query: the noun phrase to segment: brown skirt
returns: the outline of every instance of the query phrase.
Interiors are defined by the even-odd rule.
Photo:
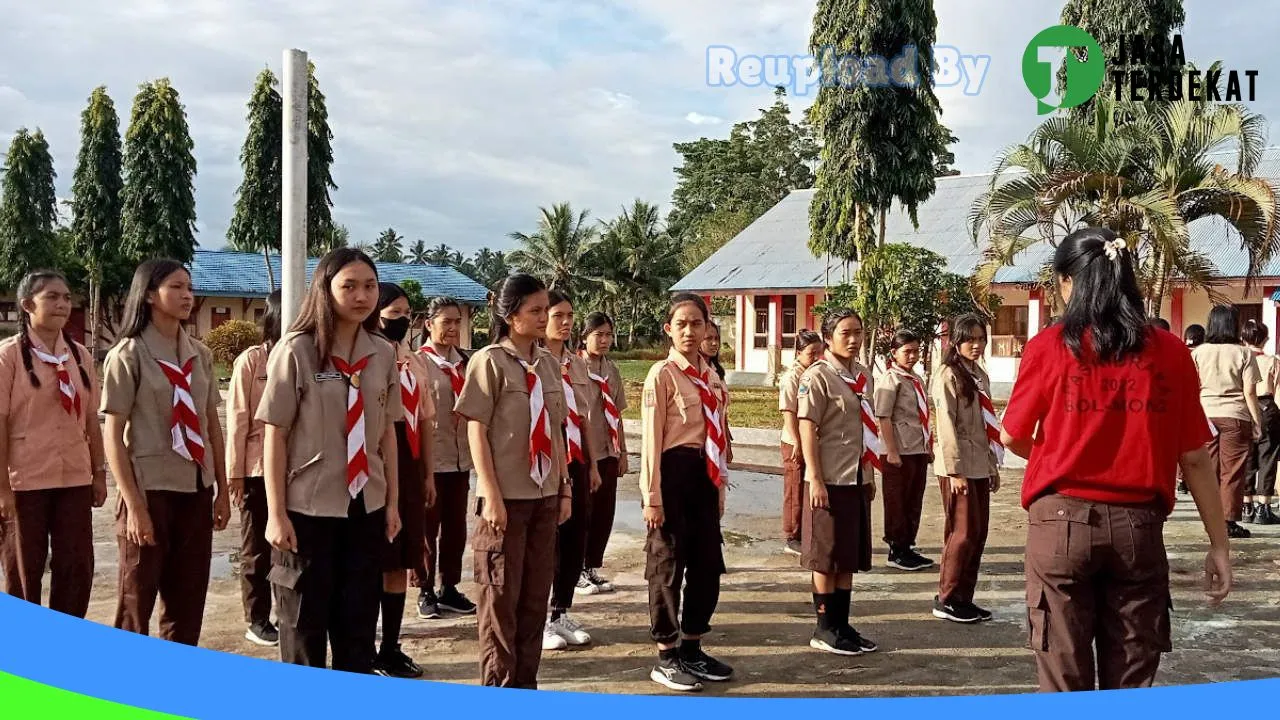
[[[863,486],[827,486],[828,509],[813,508],[809,498],[809,486],[806,481],[802,490],[802,567],[823,574],[840,574],[870,571],[872,559],[870,502]]]
[[[396,421],[395,428],[397,437],[399,494],[398,508],[403,528],[391,543],[383,543],[382,566],[383,571],[410,570],[422,576],[426,575],[424,563],[426,514],[426,503],[424,481],[425,474],[420,458],[414,458],[408,446],[404,421]]]

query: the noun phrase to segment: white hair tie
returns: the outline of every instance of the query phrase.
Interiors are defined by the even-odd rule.
[[[1106,255],[1111,261],[1116,261],[1120,257],[1120,253],[1128,248],[1125,240],[1121,238],[1116,239],[1108,242],[1104,241],[1103,248]]]

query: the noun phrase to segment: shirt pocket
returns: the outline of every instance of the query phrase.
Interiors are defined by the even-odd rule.
[[[691,424],[702,421],[703,413],[701,396],[695,393],[688,393],[682,392],[676,396],[676,403],[678,407],[681,418],[687,424]]]

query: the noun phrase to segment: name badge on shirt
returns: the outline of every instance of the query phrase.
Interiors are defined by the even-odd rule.
[[[318,382],[338,380],[343,380],[343,373],[336,371],[316,373],[314,376],[314,381]]]

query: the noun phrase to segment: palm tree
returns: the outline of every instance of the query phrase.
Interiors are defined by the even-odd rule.
[[[475,253],[472,263],[476,272],[475,278],[481,285],[491,289],[509,274],[506,256],[503,251],[493,251],[487,248],[483,248]]]
[[[1019,254],[1043,242],[1053,245],[1072,230],[1085,226],[1106,226],[1125,239],[1139,258],[1139,272],[1150,313],[1157,314],[1172,282],[1178,280],[1217,299],[1218,270],[1208,258],[1190,248],[1188,225],[1194,220],[1217,215],[1240,232],[1242,246],[1250,258],[1245,283],[1250,285],[1260,269],[1280,248],[1280,203],[1268,181],[1251,176],[1262,154],[1266,136],[1265,119],[1242,106],[1181,100],[1153,107],[1135,106],[1130,121],[1118,125],[1113,122],[1113,100],[1099,96],[1092,123],[1083,124],[1064,116],[1052,118],[1035,130],[1027,142],[1007,149],[998,159],[990,190],[981,196],[970,211],[969,223],[975,240],[985,225],[991,239],[974,278],[982,294],[1001,266],[1011,265]],[[1234,169],[1229,171],[1209,157],[1224,150],[1234,150]],[[1052,273],[1041,272],[1041,284],[1052,285]]]
[[[403,259],[403,254],[400,245],[403,239],[393,228],[387,228],[376,239],[372,247],[373,258],[378,261],[400,263]]]
[[[427,257],[430,264],[443,266],[448,264],[450,255],[452,251],[450,247],[443,243],[429,251]]]
[[[625,300],[625,309],[629,317],[628,346],[633,344],[637,324],[642,312],[650,310],[655,302],[660,302],[670,287],[680,276],[681,247],[663,225],[657,206],[636,199],[630,209],[624,207],[617,218],[605,224],[602,239],[593,249],[592,260],[605,295],[606,306],[614,305],[610,300]],[[609,307],[615,314],[619,308]]]
[[[422,239],[418,239],[409,247],[408,254],[408,261],[412,264],[416,264],[421,265],[428,264],[428,251],[426,248],[425,243]]]
[[[587,271],[586,256],[597,240],[597,230],[588,224],[589,211],[575,214],[568,202],[554,205],[551,209],[542,208],[537,230],[531,236],[521,232],[511,232],[509,237],[519,242],[522,246],[508,255],[508,260],[526,272],[538,276],[548,283],[550,289],[574,291],[590,279]]]

